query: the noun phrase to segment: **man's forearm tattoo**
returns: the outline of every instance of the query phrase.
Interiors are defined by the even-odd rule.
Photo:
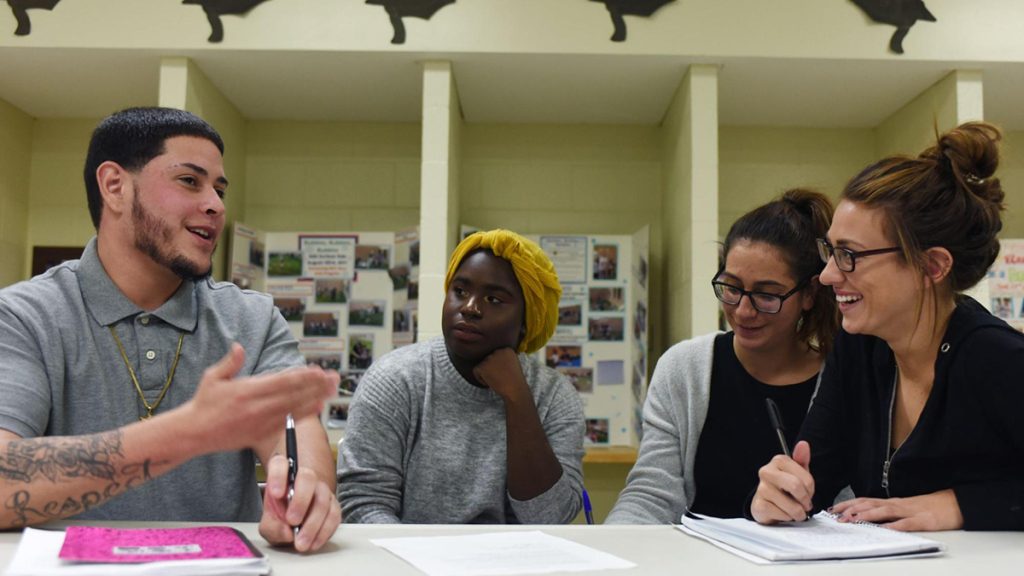
[[[71,516],[91,509],[128,489],[151,479],[151,461],[123,463],[122,434],[119,430],[82,437],[41,438],[9,441],[5,452],[0,452],[0,481],[29,484],[46,480],[56,483],[83,478],[92,478],[108,481],[101,490],[88,490],[77,496],[70,496],[44,503],[38,499],[34,502],[32,492],[27,489],[17,489],[3,500],[4,508],[14,514],[14,524],[21,525]]]
[[[80,437],[41,438],[9,441],[5,454],[0,454],[0,478],[17,482],[31,482],[43,477],[55,483],[74,478],[89,477],[113,480],[115,476],[115,468],[112,460],[116,457],[123,457],[121,431],[116,431]]]

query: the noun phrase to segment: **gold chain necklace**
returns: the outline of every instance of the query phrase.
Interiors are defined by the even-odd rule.
[[[146,415],[138,417],[141,422],[152,417],[154,412],[163,400],[173,379],[180,357],[183,340],[185,333],[181,332],[179,336],[176,353],[169,374],[161,392],[154,404],[150,405],[145,398],[135,372],[129,360],[124,347],[116,332],[114,325],[108,327],[117,345],[123,360],[138,394],[146,410]]]

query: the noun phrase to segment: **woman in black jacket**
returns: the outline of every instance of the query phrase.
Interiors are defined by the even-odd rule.
[[[967,123],[947,133],[916,158],[889,157],[863,170],[844,189],[827,238],[819,240],[819,253],[827,265],[819,280],[833,289],[843,317],[843,331],[837,339],[819,390],[791,458],[778,455],[759,471],[760,483],[750,505],[750,515],[762,524],[803,519],[807,513],[829,506],[840,490],[849,484],[857,497],[831,507],[841,520],[879,522],[900,530],[1024,529],[1024,419],[1017,414],[1024,405],[1024,336],[961,293],[983,279],[998,253],[1004,194],[994,174],[998,164],[999,129],[984,123]]]

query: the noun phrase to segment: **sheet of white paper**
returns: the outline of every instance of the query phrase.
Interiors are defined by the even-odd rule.
[[[539,531],[481,533],[476,535],[392,538],[370,540],[374,544],[391,552],[431,576],[490,576],[516,574],[541,574],[559,571],[576,572],[631,568],[635,564],[612,555],[562,538],[552,536]]]
[[[5,576],[144,576],[170,574],[181,576],[257,575],[269,573],[269,564],[265,558],[251,559],[222,559],[171,561],[136,564],[108,564],[72,563],[63,561],[58,557],[66,534],[62,531],[51,531],[25,528],[14,556],[5,572]]]

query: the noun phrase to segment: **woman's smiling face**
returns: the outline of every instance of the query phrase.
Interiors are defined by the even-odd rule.
[[[837,268],[834,257],[830,258],[819,279],[821,283],[833,289],[842,317],[842,326],[849,333],[873,335],[890,342],[912,333],[917,324],[918,308],[923,282],[919,272],[905,262],[901,252],[892,252],[855,258],[854,271],[845,273]],[[895,239],[889,237],[886,215],[881,209],[867,207],[845,199],[837,206],[827,240],[836,248],[846,248],[856,252],[892,247],[898,244]]]
[[[813,305],[812,289],[808,288],[784,300],[778,313],[772,314],[758,311],[752,304],[749,295],[743,296],[737,305],[722,304],[723,313],[734,332],[734,344],[750,350],[763,350],[782,345],[788,345],[797,338],[796,326],[803,312]],[[796,287],[801,280],[792,276],[792,272],[781,251],[768,243],[740,240],[733,245],[726,256],[725,267],[715,279],[747,291],[763,292],[782,296]]]

